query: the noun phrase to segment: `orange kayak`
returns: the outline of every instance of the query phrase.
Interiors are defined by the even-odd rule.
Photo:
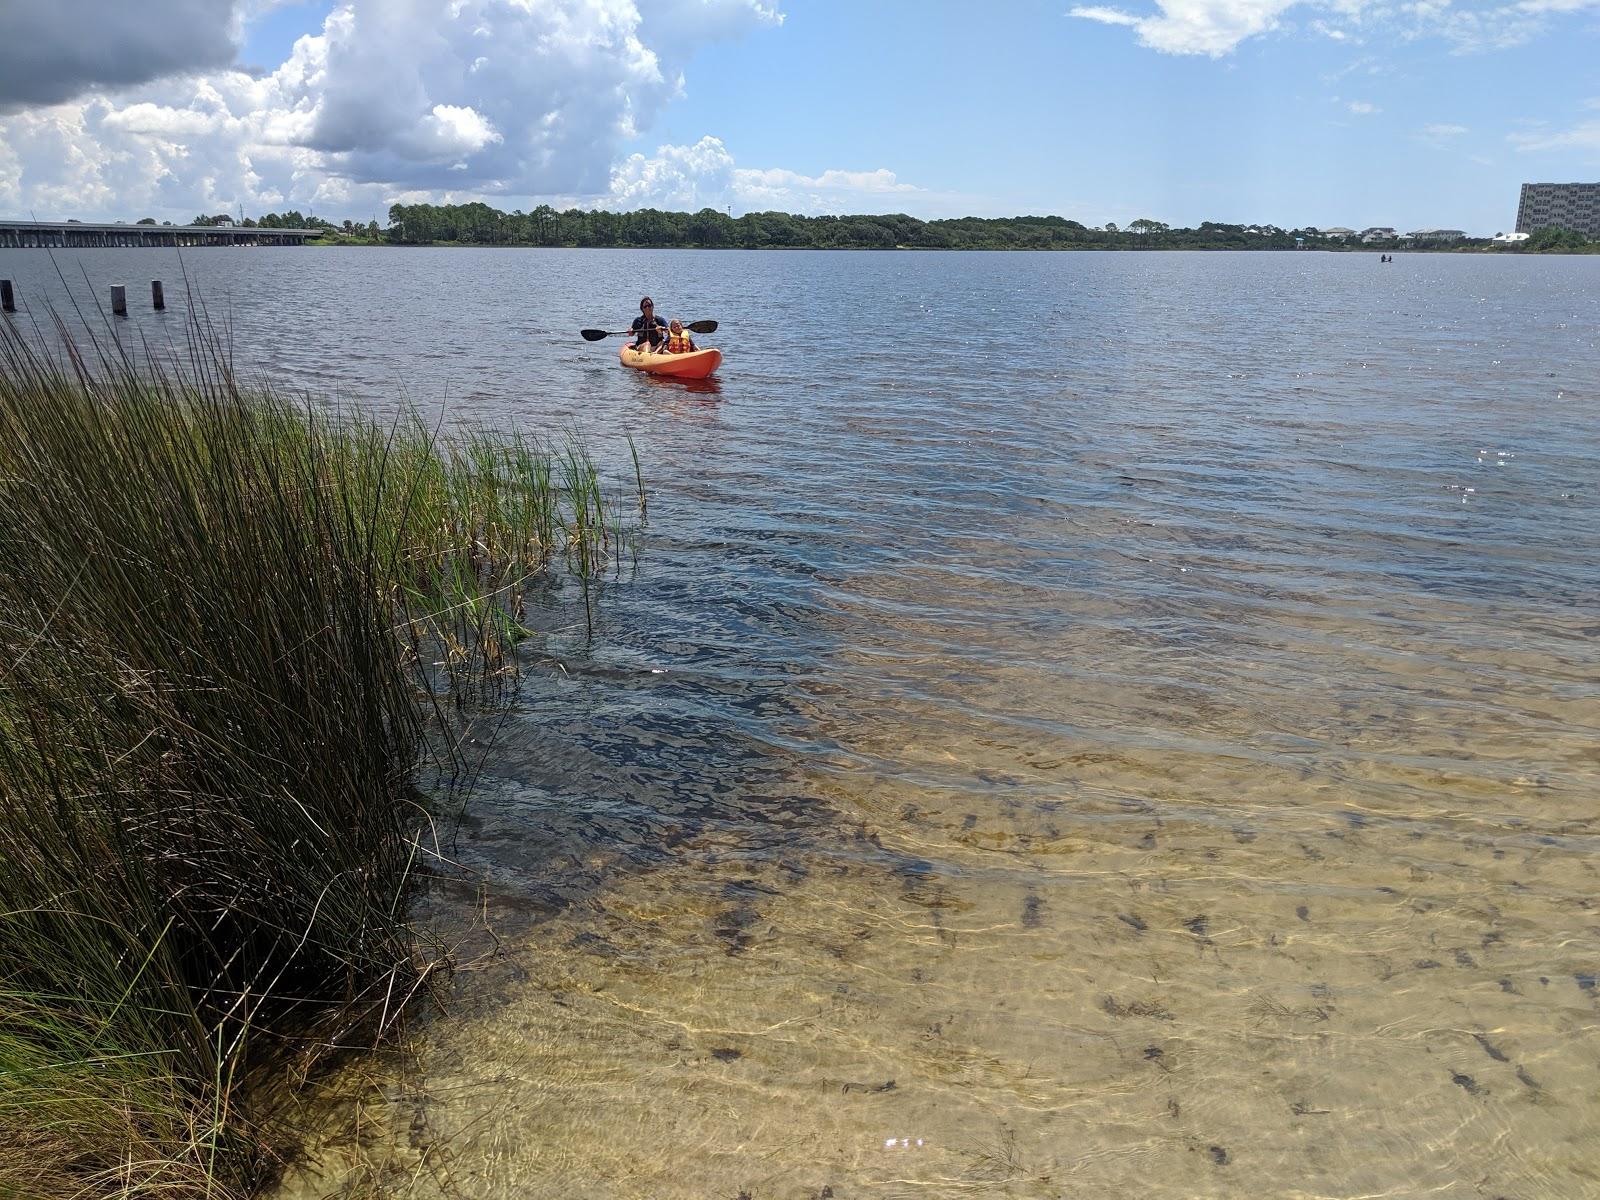
[[[721,350],[710,348],[683,353],[649,352],[636,351],[631,345],[623,345],[620,351],[620,360],[624,366],[655,374],[685,379],[704,379],[711,375],[722,362]]]

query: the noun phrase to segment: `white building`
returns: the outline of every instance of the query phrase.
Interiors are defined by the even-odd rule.
[[[1494,236],[1492,241],[1496,243],[1509,244],[1519,243],[1528,239],[1530,235],[1525,232],[1511,232],[1507,233],[1499,233]]]
[[[1409,232],[1406,236],[1414,242],[1447,242],[1460,241],[1467,236],[1465,231],[1450,229],[1424,229]]]
[[[1378,241],[1396,239],[1399,235],[1393,227],[1370,227],[1362,231],[1360,238],[1363,243],[1370,243]]]

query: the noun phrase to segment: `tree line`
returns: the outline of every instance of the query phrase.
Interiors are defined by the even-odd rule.
[[[508,213],[478,202],[457,205],[393,204],[383,239],[396,244],[462,244],[500,246],[596,247],[1023,250],[1102,249],[1292,250],[1298,247],[1398,249],[1408,244],[1403,236],[1365,244],[1358,236],[1334,237],[1314,227],[1296,228],[1206,221],[1190,229],[1142,217],[1121,228],[1115,222],[1093,227],[1060,216],[974,217],[926,221],[903,214],[809,216],[767,211],[734,216],[710,207],[691,213],[648,208],[626,212],[576,209],[560,211],[546,205]],[[1600,245],[1568,230],[1538,231],[1525,245],[1493,248],[1540,250],[1600,249]],[[1490,239],[1465,239],[1428,249],[1491,249]]]
[[[708,248],[1043,250],[1070,249],[1291,250],[1300,246],[1342,249],[1395,250],[1409,245],[1403,236],[1363,243],[1360,236],[1333,236],[1311,226],[1297,229],[1207,221],[1189,229],[1142,217],[1121,228],[1115,222],[1093,227],[1060,216],[974,217],[926,221],[903,214],[808,216],[770,211],[733,216],[710,207],[691,213],[648,208],[625,212],[571,208],[559,211],[548,205],[508,213],[478,201],[464,204],[396,204],[389,207],[387,228],[346,220],[339,224],[294,210],[238,220],[226,214],[196,216],[195,225],[320,229],[328,239],[412,245],[448,244],[490,246]],[[1426,246],[1429,250],[1492,249],[1519,252],[1600,252],[1600,243],[1568,229],[1537,230],[1526,242],[1507,246],[1479,238]]]
[[[924,221],[904,214],[809,216],[770,211],[731,216],[722,210],[704,208],[692,213],[647,208],[626,212],[577,209],[558,210],[546,205],[508,213],[479,202],[458,205],[396,204],[390,207],[387,240],[400,244],[452,243],[482,245],[594,247],[882,249],[1027,249],[1148,247],[1153,248],[1292,248],[1305,231],[1206,222],[1196,230],[1175,229],[1154,220],[1135,221],[1124,230],[1113,224],[1094,227],[1054,215]]]

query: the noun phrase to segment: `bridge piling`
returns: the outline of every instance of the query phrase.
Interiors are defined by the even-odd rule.
[[[111,295],[111,308],[113,315],[127,316],[126,295],[126,286],[121,284],[111,285],[110,291]]]
[[[151,283],[151,291],[152,305],[155,310],[162,310],[165,308],[163,284],[161,280],[153,280]]]
[[[16,312],[13,282],[9,279],[0,279],[0,311],[9,312]]]

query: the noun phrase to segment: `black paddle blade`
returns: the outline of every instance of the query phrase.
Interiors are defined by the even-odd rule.
[[[607,331],[599,329],[588,328],[580,330],[580,334],[584,339],[592,342],[601,340],[610,335]]]
[[[693,333],[706,334],[715,332],[718,327],[718,322],[715,320],[703,320],[690,323],[686,328]]]

